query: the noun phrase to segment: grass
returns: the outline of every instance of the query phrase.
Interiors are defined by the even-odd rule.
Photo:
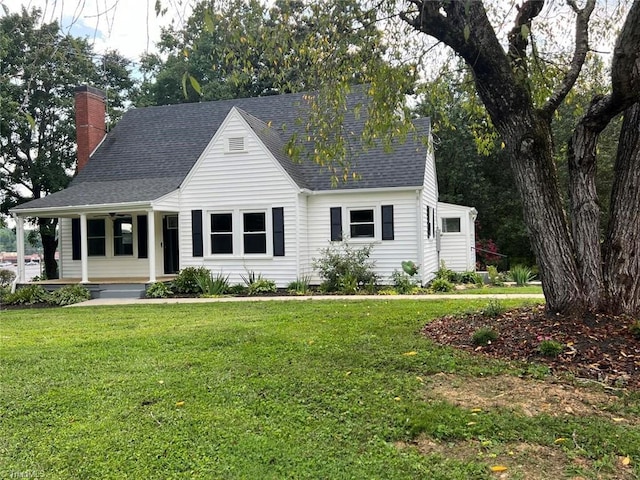
[[[543,294],[542,286],[537,285],[517,286],[503,286],[499,287],[493,286],[484,286],[481,288],[471,288],[460,290],[456,290],[451,294],[477,294],[481,295],[494,294]]]
[[[528,374],[540,368],[485,360],[432,344],[417,332],[429,319],[446,314],[484,308],[486,301],[453,299],[441,301],[352,301],[264,302],[0,311],[0,478],[23,478],[26,474],[48,479],[111,478],[179,479],[190,478],[389,478],[472,479],[493,478],[486,461],[475,458],[458,459],[436,454],[423,455],[414,447],[399,448],[422,436],[449,442],[483,439],[499,444],[517,439],[552,447],[597,463],[599,470],[614,469],[619,454],[640,460],[640,434],[636,428],[595,417],[570,420],[545,416],[527,418],[513,412],[490,412],[474,418],[468,410],[445,401],[425,401],[426,379],[441,372],[477,377],[501,374]],[[585,439],[579,445],[553,446],[556,437]],[[636,412],[633,402],[617,406],[616,416]],[[519,304],[515,301],[504,301],[505,307]]]

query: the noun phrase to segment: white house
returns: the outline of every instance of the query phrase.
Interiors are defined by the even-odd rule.
[[[304,275],[313,275],[312,261],[329,243],[347,239],[351,244],[373,244],[372,258],[382,279],[387,281],[403,260],[412,260],[421,266],[422,282],[430,281],[439,264],[438,246],[446,257],[466,260],[446,262],[450,268],[473,269],[469,241],[448,243],[454,232],[444,231],[438,245],[439,208],[435,167],[428,119],[414,120],[419,137],[393,146],[391,153],[380,147],[363,149],[355,139],[365,120],[354,112],[368,103],[360,88],[349,95],[345,127],[353,135],[351,165],[360,178],[332,187],[329,171],[306,159],[295,160],[286,154],[286,145],[293,134],[306,139],[307,93],[133,109],[127,112],[112,131],[104,135],[104,95],[90,86],[76,89],[78,144],[78,173],[67,189],[13,208],[20,237],[26,217],[60,218],[60,278],[85,283],[127,278],[152,282],[190,266],[205,266],[213,272],[228,274],[231,282],[240,282],[246,271],[258,272],[281,287]],[[460,235],[473,235],[473,223],[461,213]],[[18,281],[25,281],[23,270]]]

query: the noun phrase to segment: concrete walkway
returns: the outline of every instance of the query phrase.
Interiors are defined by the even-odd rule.
[[[205,298],[198,297],[180,298],[146,299],[95,299],[68,306],[73,307],[120,305],[163,305],[189,303],[214,303],[237,302],[284,301],[312,301],[323,300],[346,301],[376,300],[380,301],[395,300],[437,300],[476,299],[480,300],[495,299],[529,299],[544,300],[544,295],[539,294],[430,294],[428,295],[324,295],[302,296],[274,296],[252,297],[227,297]]]

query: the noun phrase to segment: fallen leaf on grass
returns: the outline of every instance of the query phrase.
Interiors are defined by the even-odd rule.
[[[502,465],[494,465],[496,466],[491,466],[490,469],[493,472],[503,472],[507,470],[508,469],[506,466]]]
[[[406,352],[401,355],[405,356],[412,356],[417,355],[417,352],[415,351],[408,351],[410,352]]]
[[[628,456],[624,457],[621,457],[620,459],[620,463],[625,467],[630,465],[631,463],[631,458]]]
[[[185,403],[184,401],[180,401],[176,402],[175,406],[178,407],[182,407],[186,404]]]

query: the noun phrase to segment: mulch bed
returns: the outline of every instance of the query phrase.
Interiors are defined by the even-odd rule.
[[[640,390],[640,340],[628,331],[634,320],[625,316],[615,317],[600,315],[592,315],[582,318],[567,317],[547,314],[542,305],[511,311],[496,317],[490,317],[477,313],[460,316],[447,316],[431,322],[424,327],[423,334],[438,343],[455,347],[477,354],[500,359],[542,363],[548,365],[554,374],[568,373],[577,377],[596,381],[609,386]],[[488,327],[498,332],[499,338],[487,345],[479,347],[472,342],[472,334],[481,327]],[[539,345],[544,339],[558,341],[564,345],[564,350],[557,357],[546,357],[539,352]]]

